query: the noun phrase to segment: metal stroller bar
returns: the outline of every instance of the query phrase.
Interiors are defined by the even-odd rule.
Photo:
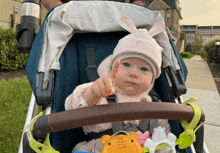
[[[21,139],[19,148],[18,153],[23,153],[23,142],[24,134],[27,130],[27,128],[31,121],[37,114],[38,110],[38,106],[35,100],[35,97],[32,91],[32,94],[29,106],[28,112],[27,114],[25,123],[22,135],[22,138]]]

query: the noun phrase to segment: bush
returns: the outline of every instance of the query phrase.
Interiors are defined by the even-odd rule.
[[[183,59],[184,58],[188,58],[189,59],[195,56],[195,55],[189,52],[184,52],[186,51],[180,53]]]
[[[0,57],[1,69],[4,70],[8,71],[20,69],[24,68],[27,62],[29,54],[29,52],[24,52],[26,53],[21,52],[16,49],[16,36],[13,28],[11,29],[7,29],[3,30],[0,26],[0,53],[1,53]]]
[[[215,56],[215,48],[216,50],[215,46],[215,42],[219,39],[220,41],[220,36],[216,36],[212,37],[212,38],[208,40],[203,43],[203,50],[201,50],[201,57],[205,59],[207,62],[211,62],[212,61],[214,56]],[[220,51],[218,51],[219,53],[220,56]]]
[[[188,43],[185,49],[186,53],[187,52],[193,53],[193,45],[189,43]]]

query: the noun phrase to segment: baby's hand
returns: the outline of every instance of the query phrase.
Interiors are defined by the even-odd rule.
[[[92,90],[96,95],[97,97],[101,97],[105,98],[110,95],[113,95],[115,92],[114,84],[115,80],[120,64],[120,60],[118,60],[115,64],[110,74],[106,76],[103,76],[98,79],[94,82],[92,86]]]

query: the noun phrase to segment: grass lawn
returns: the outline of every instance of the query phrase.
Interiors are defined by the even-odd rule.
[[[20,143],[21,138],[26,117],[32,92],[32,90],[28,80],[27,76],[22,76],[24,77],[14,79],[4,80],[0,80],[0,134],[0,153],[13,153],[18,152],[18,150]]]

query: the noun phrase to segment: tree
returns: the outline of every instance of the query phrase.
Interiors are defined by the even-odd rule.
[[[193,43],[194,54],[198,55],[200,50],[202,47],[202,41],[199,36],[195,36]]]

